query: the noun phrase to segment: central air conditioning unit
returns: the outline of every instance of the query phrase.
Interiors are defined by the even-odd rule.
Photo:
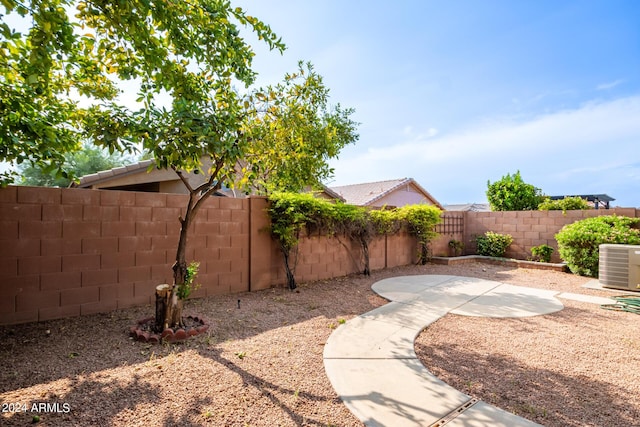
[[[599,281],[603,287],[628,290],[640,291],[640,245],[610,244],[603,244],[599,246]]]

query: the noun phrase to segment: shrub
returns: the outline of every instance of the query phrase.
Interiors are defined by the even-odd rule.
[[[392,234],[398,231],[401,225],[401,220],[396,209],[389,209],[383,208],[369,211],[369,218],[376,230],[376,233],[380,235]]]
[[[196,290],[201,286],[198,284],[193,284],[196,274],[197,276],[200,265],[200,262],[193,261],[187,268],[187,273],[186,273],[184,282],[178,286],[177,294],[179,299],[184,300],[188,298],[192,291]]]
[[[346,204],[338,202],[333,205],[331,212],[331,218],[332,225],[329,232],[340,241],[340,234],[359,244],[364,260],[363,274],[370,275],[369,244],[377,234],[377,229],[375,224],[370,220],[369,211],[364,207]]]
[[[458,256],[462,254],[464,247],[464,243],[458,240],[454,239],[453,239],[448,242],[448,246],[452,249],[453,256]]]
[[[551,246],[544,244],[537,246],[531,248],[532,257],[536,261],[542,262],[549,263],[551,259],[551,256],[554,250]]]
[[[440,219],[440,210],[431,206],[408,206],[398,209],[370,210],[366,208],[338,202],[332,203],[326,200],[317,198],[310,194],[275,192],[270,195],[268,211],[271,221],[270,231],[273,238],[278,242],[283,255],[288,286],[294,290],[296,286],[294,272],[297,259],[297,247],[302,229],[306,229],[308,234],[315,232],[334,237],[348,248],[340,239],[343,235],[360,246],[364,263],[363,274],[370,275],[369,250],[369,243],[377,236],[396,233],[404,223],[417,237],[419,242],[425,245],[434,234],[433,227]],[[358,264],[358,260],[354,258],[354,263]]]
[[[476,236],[477,248],[477,252],[481,255],[496,257],[503,257],[507,249],[513,241],[512,235],[506,234],[501,234],[488,231],[482,236]]]
[[[571,271],[576,274],[592,277],[598,277],[599,245],[612,243],[627,244],[640,244],[640,231],[636,227],[640,221],[640,219],[612,215],[614,216],[602,216],[585,219],[564,226],[555,236],[558,243],[559,254],[566,263]]]
[[[577,197],[565,197],[564,199],[552,200],[550,198],[546,198],[543,202],[538,205],[538,210],[562,210],[563,212],[569,210],[586,210],[591,208],[586,200],[576,196]]]
[[[415,236],[420,247],[419,258],[418,262],[423,265],[426,264],[428,256],[428,244],[437,234],[434,227],[441,222],[441,210],[434,206],[422,204],[416,204],[414,205],[407,205],[397,209],[399,218],[407,222],[410,233]]]

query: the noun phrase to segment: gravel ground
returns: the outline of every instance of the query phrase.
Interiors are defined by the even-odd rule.
[[[462,392],[548,427],[591,426],[640,426],[640,316],[626,312],[604,310],[598,305],[562,299],[565,308],[559,312],[548,315],[516,319],[495,319],[448,315],[428,327],[416,339],[415,350],[422,362],[432,373]],[[489,278],[511,284],[602,296],[620,295],[615,291],[594,291],[579,287],[589,279],[568,274],[534,270],[503,270],[485,266]]]
[[[561,273],[478,264],[459,266],[412,266],[375,272],[369,278],[355,276],[300,285],[299,292],[277,289],[187,302],[185,313],[207,318],[212,325],[207,333],[180,344],[151,345],[132,341],[127,334],[129,326],[153,313],[153,307],[135,308],[99,315],[0,328],[0,405],[0,426],[29,425],[37,414],[41,426],[363,426],[338,399],[323,371],[322,352],[327,338],[340,323],[387,302],[370,291],[371,283],[392,276],[418,274],[454,274],[595,295],[610,294],[581,288],[587,279]],[[449,315],[420,334],[415,348],[426,367],[453,386],[493,404],[550,426],[624,426],[640,424],[640,383],[639,370],[640,330],[637,315],[602,310],[595,306],[564,301],[568,309],[552,315],[517,320],[478,319]]]

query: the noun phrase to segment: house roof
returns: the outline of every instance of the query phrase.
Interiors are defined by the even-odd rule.
[[[366,206],[370,205],[400,188],[409,184],[413,185],[438,207],[442,208],[439,202],[427,191],[412,178],[402,178],[390,180],[332,187],[330,188],[344,198],[347,203],[362,206]]]
[[[98,172],[80,177],[79,183],[72,185],[75,187],[86,188],[112,180],[134,174],[146,171],[149,167],[154,165],[154,160],[145,160],[137,163]],[[231,197],[243,197],[244,193],[224,188],[217,191],[215,195]],[[322,185],[322,190],[330,197],[345,202],[344,198],[329,187]]]
[[[321,186],[323,191],[330,197],[334,199],[338,200],[342,202],[346,202],[346,199],[333,189],[323,184]]]
[[[152,160],[145,160],[134,164],[118,167],[111,169],[97,172],[97,173],[86,175],[81,177],[79,183],[74,186],[84,188],[120,177],[137,173],[146,169],[155,162]]]
[[[491,210],[489,203],[469,203],[465,204],[453,204],[443,205],[444,209],[448,211],[461,211],[484,212]]]

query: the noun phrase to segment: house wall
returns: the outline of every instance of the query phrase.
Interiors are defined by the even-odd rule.
[[[172,169],[159,169],[155,168],[147,172],[146,168],[134,172],[111,178],[105,181],[95,183],[89,187],[93,189],[103,189],[151,183],[155,182],[159,183],[160,192],[182,194],[188,194],[188,191]],[[192,187],[196,187],[204,183],[205,179],[202,174],[186,173],[184,174]]]
[[[188,190],[180,180],[174,180],[172,181],[163,181],[159,182],[159,192],[161,193],[184,194],[188,194]],[[197,186],[203,183],[194,181],[189,183],[196,186]]]
[[[371,206],[375,207],[390,206],[398,207],[410,204],[420,204],[422,203],[431,205],[435,204],[432,201],[425,197],[425,195],[412,185],[406,185],[395,190],[389,194],[375,201]]]

